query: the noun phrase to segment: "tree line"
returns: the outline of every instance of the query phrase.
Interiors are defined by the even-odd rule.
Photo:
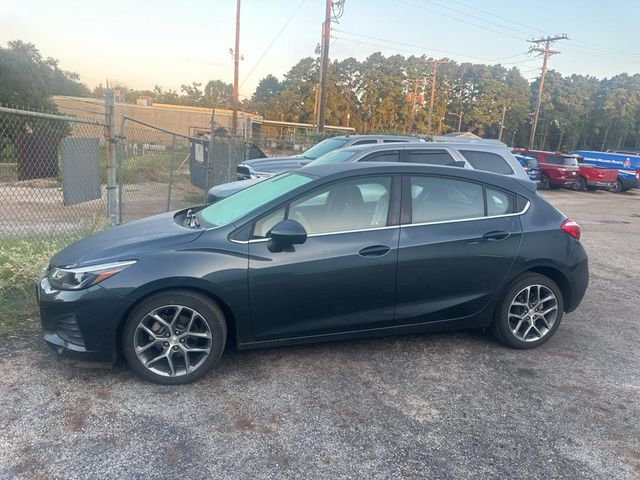
[[[325,122],[330,125],[349,126],[361,133],[387,133],[428,134],[432,68],[426,57],[394,55],[386,57],[377,51],[362,61],[352,58],[333,61],[329,68],[328,99]],[[547,73],[535,145],[539,148],[554,150],[580,148],[601,149],[640,147],[640,75],[621,74],[605,79],[577,74],[566,76],[552,70]],[[503,140],[510,145],[527,146],[531,127],[531,113],[536,103],[539,79],[529,83],[517,67],[448,61],[439,65],[431,121],[433,135],[461,130],[472,132],[484,137],[497,138],[503,125]],[[0,49],[0,104],[55,111],[51,95],[102,96],[105,90],[101,85],[89,91],[76,73],[62,70],[55,59],[42,57],[35,45],[13,40]],[[271,74],[263,78],[250,98],[243,99],[241,109],[256,113],[270,119],[314,124],[319,63],[317,58],[308,57],[300,60],[280,79]],[[204,83],[183,84],[179,92],[156,85],[152,90],[134,90],[122,85],[114,85],[125,91],[125,100],[132,103],[140,96],[149,95],[158,103],[230,108],[233,86],[218,79]]]

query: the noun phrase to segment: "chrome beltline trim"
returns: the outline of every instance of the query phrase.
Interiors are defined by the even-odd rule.
[[[529,209],[531,202],[527,200],[527,203],[522,211],[516,213],[483,217],[478,217],[466,219],[461,219],[411,224],[388,226],[354,230],[330,232],[313,234],[308,235],[307,238],[335,235],[349,233],[355,233],[402,228],[421,226],[444,224],[456,223],[499,218],[503,218],[519,216],[525,214]],[[262,238],[245,241],[230,239],[231,242],[241,244],[260,243],[269,241],[269,238]]]

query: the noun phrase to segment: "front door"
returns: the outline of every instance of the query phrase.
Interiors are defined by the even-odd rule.
[[[249,247],[249,282],[250,300],[255,340],[309,336],[392,326],[394,321],[395,289],[399,232],[399,219],[390,214],[393,196],[391,176],[373,176],[341,181],[319,189],[259,219],[255,224]],[[302,223],[308,234],[306,242],[285,251],[273,252],[269,249],[268,230],[285,217]]]
[[[521,232],[520,220],[516,214],[515,195],[474,182],[430,176],[406,176],[403,182],[406,194],[403,203],[403,224],[401,228],[399,250],[396,318],[399,325],[465,318],[478,313],[486,306],[494,293],[502,284],[512,266],[519,247]]]

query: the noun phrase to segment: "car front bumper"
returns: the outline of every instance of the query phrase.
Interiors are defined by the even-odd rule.
[[[60,355],[71,360],[100,363],[115,363],[119,354],[119,337],[118,330],[122,321],[131,305],[110,290],[98,286],[76,291],[62,291],[53,289],[45,276],[36,288],[44,339],[47,344]]]

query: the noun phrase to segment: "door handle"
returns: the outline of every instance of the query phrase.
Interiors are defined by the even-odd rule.
[[[506,239],[510,236],[510,233],[505,231],[492,231],[484,234],[482,238],[485,240],[492,241],[498,241]]]
[[[367,257],[373,257],[382,256],[389,252],[391,248],[389,246],[381,245],[372,245],[374,246],[365,247],[359,251],[359,255]]]

